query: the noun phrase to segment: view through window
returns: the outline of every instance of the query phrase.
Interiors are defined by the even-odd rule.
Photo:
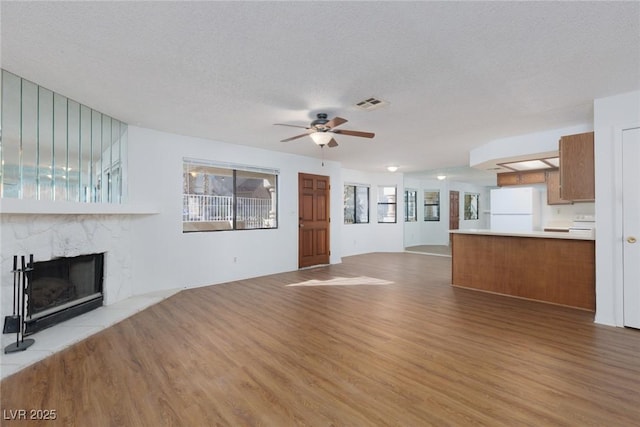
[[[405,201],[404,199],[405,207],[405,222],[417,222],[417,190],[411,190],[407,189],[409,190],[405,190]]]
[[[396,186],[382,186],[378,188],[378,223],[396,223],[397,221],[396,213],[397,199],[397,190]]]
[[[346,224],[369,223],[369,187],[357,185],[345,185],[343,198],[344,206],[344,223]]]
[[[440,221],[440,192],[437,190],[428,190],[424,192],[424,221]]]
[[[219,165],[212,162],[185,159],[183,163],[183,232],[234,230],[277,228],[277,183],[278,171],[239,165]]]

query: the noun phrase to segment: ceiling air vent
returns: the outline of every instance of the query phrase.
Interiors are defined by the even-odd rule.
[[[355,106],[360,109],[362,110],[369,111],[382,107],[389,104],[388,102],[374,97],[372,97],[357,103]]]

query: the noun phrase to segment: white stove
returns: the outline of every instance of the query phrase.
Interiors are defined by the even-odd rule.
[[[595,237],[595,215],[589,214],[576,214],[573,219],[572,224],[569,228],[569,233],[573,233]]]

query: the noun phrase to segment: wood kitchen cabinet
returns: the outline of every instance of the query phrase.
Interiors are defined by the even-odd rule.
[[[508,173],[498,173],[497,176],[497,185],[501,187],[503,186],[514,185],[518,185],[519,183],[519,176],[517,172],[510,172]]]
[[[543,183],[545,182],[545,171],[523,171],[521,172],[517,172],[497,173],[497,186],[521,185]]]
[[[529,172],[520,172],[520,184],[528,184],[545,183],[545,171],[531,171]]]
[[[573,203],[569,200],[563,199],[560,195],[560,174],[559,170],[555,170],[546,172],[547,196],[547,204],[550,205],[570,204]]]
[[[566,136],[562,136],[559,142],[560,174],[560,195],[562,199],[574,201],[595,201],[595,195],[594,146],[594,132]]]

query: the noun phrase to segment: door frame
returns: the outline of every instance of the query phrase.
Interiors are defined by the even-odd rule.
[[[610,233],[596,233],[596,303],[595,322],[624,328],[624,292],[623,273],[624,269],[623,258],[623,230],[624,208],[622,199],[623,177],[622,168],[623,160],[622,145],[623,131],[640,128],[640,122],[612,126],[611,147],[612,173],[611,182],[613,193],[610,197],[598,198],[598,150],[597,138],[595,143],[596,155],[596,215],[598,215],[596,225],[602,221],[609,221],[609,227],[602,227]],[[603,199],[610,203],[603,207]],[[609,211],[601,214],[598,211]]]
[[[449,190],[449,213],[448,218],[449,216],[449,229],[459,229],[460,215],[460,191],[456,190]],[[452,216],[452,212],[451,208],[452,204],[452,198],[453,194],[457,194],[457,203],[456,207],[457,213],[457,219],[456,217],[457,226],[456,228],[452,228],[452,221],[451,223]]]
[[[455,230],[459,229],[460,219],[460,190],[454,190],[448,189],[448,220],[449,224],[448,230]],[[452,221],[452,215],[453,213],[451,208],[453,204],[453,197],[454,193],[456,196],[456,202],[455,207],[457,212],[456,225],[454,229]],[[449,235],[448,243],[450,247],[452,243],[452,237],[451,233],[448,233]]]

